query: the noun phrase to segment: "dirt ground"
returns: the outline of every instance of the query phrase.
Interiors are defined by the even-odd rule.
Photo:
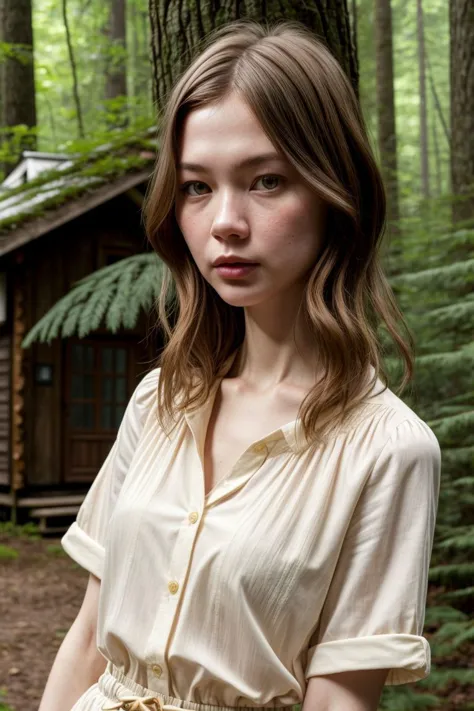
[[[0,558],[0,691],[0,710],[4,708],[2,703],[16,711],[37,711],[48,675],[60,644],[80,608],[87,584],[88,573],[75,564],[71,559],[60,552],[60,538],[47,538],[40,540],[7,537],[0,535],[0,543],[16,550],[20,555],[15,559]]]
[[[0,556],[0,711],[37,711],[47,678],[57,651],[80,607],[87,584],[88,574],[65,554],[60,545],[60,538],[46,538],[37,540],[26,538],[10,537],[0,532],[0,543],[18,552],[18,558],[7,559],[4,554]],[[474,690],[452,683],[443,692],[442,711],[453,711],[474,709]],[[443,660],[442,665],[466,667],[473,664],[465,659],[474,659],[474,644],[468,651],[464,650],[457,660]]]

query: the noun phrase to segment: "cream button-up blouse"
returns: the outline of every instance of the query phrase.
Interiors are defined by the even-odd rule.
[[[131,680],[163,694],[215,706],[286,706],[302,702],[309,677],[351,670],[389,668],[386,684],[401,684],[425,678],[430,672],[430,644],[422,637],[428,577],[440,483],[440,448],[432,429],[390,390],[377,394],[384,387],[379,379],[357,422],[312,452],[301,452],[302,429],[297,419],[249,446],[232,469],[205,497],[202,461],[205,434],[214,398],[196,412],[184,415],[169,439],[157,423],[156,403],[159,368],[144,376],[129,402],[114,445],[87,494],[76,519],[62,538],[63,549],[79,564],[101,579],[97,640],[98,650]]]

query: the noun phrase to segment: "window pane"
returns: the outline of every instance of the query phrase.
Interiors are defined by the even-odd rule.
[[[94,426],[94,411],[93,404],[75,403],[71,407],[71,426],[83,429],[92,429]]]
[[[116,350],[116,372],[121,374],[125,374],[126,370],[126,359],[127,353],[125,349],[120,348]]]
[[[127,399],[127,395],[126,378],[119,377],[115,379],[115,386],[116,402],[123,402]]]
[[[93,377],[90,375],[72,375],[72,383],[71,392],[72,398],[78,398],[76,399],[87,398],[94,398],[94,386]]]
[[[72,345],[72,366],[73,370],[77,371],[81,371],[83,368],[83,346],[75,344],[76,345]]]
[[[103,401],[109,402],[113,401],[113,378],[109,377],[104,377],[102,380],[102,397]]]
[[[110,348],[104,348],[102,351],[102,371],[107,372],[113,372],[114,369],[113,364],[113,357],[114,351]]]
[[[94,366],[94,350],[93,346],[84,346],[84,370],[93,370]]]
[[[76,403],[71,405],[71,426],[81,428],[83,425],[83,404]]]
[[[84,427],[88,429],[94,429],[94,406],[91,402],[90,404],[83,404],[84,410]]]
[[[113,428],[112,419],[112,405],[103,405],[101,409],[101,427],[105,429],[109,429]]]
[[[120,425],[125,411],[125,405],[116,405],[115,408],[115,426],[117,429]]]

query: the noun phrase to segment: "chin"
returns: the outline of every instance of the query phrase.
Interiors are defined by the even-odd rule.
[[[215,290],[224,302],[231,306],[238,307],[251,307],[260,304],[268,299],[268,297],[261,293],[252,293],[248,287],[241,285],[240,288],[235,287],[226,289],[215,289]]]

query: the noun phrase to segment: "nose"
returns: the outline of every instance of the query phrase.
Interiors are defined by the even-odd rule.
[[[215,210],[211,228],[211,234],[214,238],[227,240],[234,238],[243,239],[249,236],[249,223],[246,213],[244,197],[227,190],[223,190],[220,196],[216,194],[213,201]]]

